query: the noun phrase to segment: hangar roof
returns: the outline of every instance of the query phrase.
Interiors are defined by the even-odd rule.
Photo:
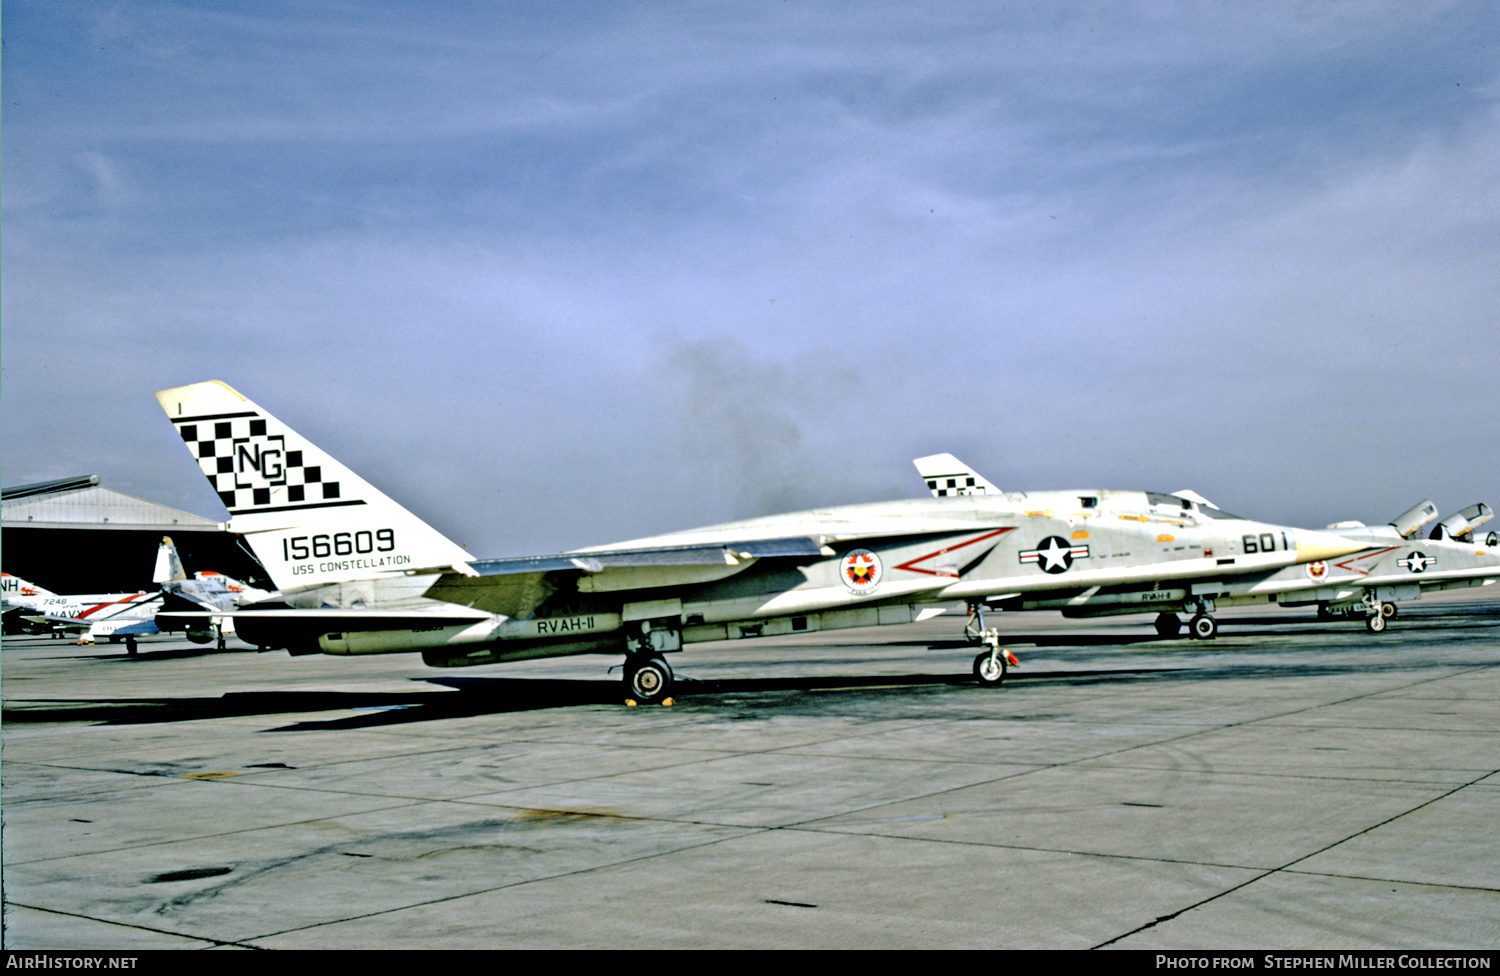
[[[3,489],[3,527],[11,528],[107,529],[169,531],[223,531],[225,524],[102,487],[96,474]]]

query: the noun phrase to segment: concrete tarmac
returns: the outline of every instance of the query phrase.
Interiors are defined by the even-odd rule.
[[[674,707],[625,707],[615,659],[584,657],[450,671],[425,668],[415,654],[346,659],[146,640],[134,659],[117,646],[78,647],[45,638],[5,639],[1,663],[4,944],[9,949],[682,947],[956,948],[1495,948],[1500,939],[1500,598],[1487,591],[1405,604],[1386,634],[1284,611],[1223,612],[1218,641],[1156,640],[1148,615],[1082,622],[1039,613],[995,615],[1022,664],[998,690],[974,685],[960,615],[914,625],[694,646],[672,658],[680,680]]]

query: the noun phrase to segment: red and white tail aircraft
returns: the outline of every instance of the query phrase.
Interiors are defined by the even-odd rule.
[[[55,631],[58,624],[78,620],[103,620],[134,608],[151,595],[147,591],[66,595],[60,595],[9,573],[0,573],[0,593],[3,597],[4,629],[6,633]]]

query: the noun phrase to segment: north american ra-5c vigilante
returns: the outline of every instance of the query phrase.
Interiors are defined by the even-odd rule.
[[[1494,532],[1477,531],[1494,516],[1490,506],[1478,503],[1440,521],[1423,540],[1422,529],[1438,517],[1438,509],[1427,499],[1381,527],[1350,521],[1327,526],[1328,530],[1360,546],[1359,551],[1273,570],[1206,575],[1191,581],[1169,580],[1121,583],[1068,591],[1009,593],[970,602],[972,631],[981,629],[984,610],[1057,610],[1069,618],[1156,612],[1156,630],[1164,637],[1175,636],[1181,628],[1180,612],[1191,613],[1190,637],[1214,637],[1216,627],[1201,609],[1274,603],[1286,607],[1317,607],[1320,618],[1362,617],[1370,632],[1383,632],[1399,601],[1419,599],[1424,592],[1493,584],[1500,576],[1500,541]],[[949,453],[916,459],[914,463],[934,497],[999,493],[996,487]],[[1233,519],[1193,492],[1179,492],[1196,503],[1196,511],[1211,518]],[[1240,541],[1243,551],[1265,548],[1265,538],[1247,533]]]
[[[419,651],[430,666],[449,667],[588,653],[623,654],[627,696],[645,703],[665,699],[673,680],[666,656],[690,643],[910,622],[941,614],[946,605],[1035,594],[1093,595],[1106,587],[1170,584],[1190,591],[1197,581],[1268,572],[1357,552],[1367,544],[1327,533],[1252,521],[1220,512],[1190,494],[1097,490],[968,494],[865,504],[758,518],[541,557],[478,560],[232,388],[214,380],[159,392],[155,395],[231,515],[230,530],[242,534],[281,593],[280,601],[232,612],[239,637],[264,648],[344,655]],[[992,628],[973,667],[980,683],[1000,684],[1007,659]],[[1210,597],[1188,599],[1195,632],[1213,634]],[[193,626],[192,614],[181,614],[176,624]]]

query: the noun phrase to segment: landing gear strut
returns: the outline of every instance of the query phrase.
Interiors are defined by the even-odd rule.
[[[965,638],[972,644],[980,644],[984,643],[983,637],[985,629],[984,624],[984,604],[979,602],[972,602],[967,605],[968,615],[964,629]]]
[[[1388,616],[1394,616],[1394,612],[1388,615],[1385,611],[1385,606],[1367,590],[1364,600],[1361,605],[1366,614],[1365,621],[1367,630],[1371,633],[1381,633],[1386,629]],[[1392,611],[1395,606],[1391,603]]]

